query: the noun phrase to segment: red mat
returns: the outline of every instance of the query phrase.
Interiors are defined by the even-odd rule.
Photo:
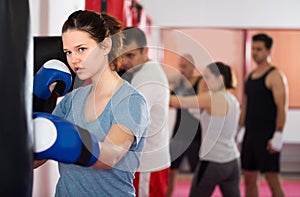
[[[286,197],[300,197],[300,180],[299,182],[293,181],[283,181],[282,184],[284,192]],[[191,183],[190,181],[180,180],[178,180],[172,197],[186,197],[188,196]],[[271,193],[266,182],[260,182],[259,192],[259,196],[262,197],[271,197]],[[222,197],[221,193],[218,187],[217,187],[214,192],[212,196],[213,197]],[[243,183],[241,183],[241,196],[244,197],[244,191],[245,187]]]

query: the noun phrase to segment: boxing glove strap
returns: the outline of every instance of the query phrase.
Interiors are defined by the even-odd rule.
[[[81,139],[82,143],[82,147],[81,152],[79,157],[75,163],[75,164],[83,166],[89,166],[89,164],[93,156],[93,144],[91,136],[89,132],[82,128],[78,126],[77,127],[77,128],[79,132]]]
[[[57,83],[53,91],[58,97],[63,96],[64,94],[64,92],[66,88],[66,83],[62,80],[58,80],[56,81]]]

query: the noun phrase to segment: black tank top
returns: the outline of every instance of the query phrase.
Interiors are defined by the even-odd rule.
[[[263,135],[272,135],[275,129],[276,123],[277,108],[276,107],[273,96],[272,91],[266,87],[265,82],[266,77],[269,73],[277,68],[271,67],[266,73],[259,78],[255,79],[252,79],[253,72],[250,74],[245,86],[245,92],[247,96],[247,106],[245,124],[248,131],[249,129],[253,135],[256,132],[260,132],[255,134],[262,133],[259,131],[269,131]]]
[[[194,136],[193,141],[200,143],[201,141],[201,127],[200,122],[189,113],[187,109],[177,109],[177,111],[176,120],[173,132],[173,137],[179,132],[183,139],[180,140],[186,141],[192,137],[190,136]],[[196,81],[192,88],[186,88],[184,85],[184,80],[181,80],[178,86],[174,88],[172,94],[175,94],[179,96],[186,96],[193,95],[197,94],[198,89],[198,85],[202,78],[203,77],[199,76]]]

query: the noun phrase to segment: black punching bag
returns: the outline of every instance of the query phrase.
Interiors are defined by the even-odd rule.
[[[1,109],[0,122],[0,154],[1,158],[0,165],[0,196],[32,196],[32,185],[33,171],[32,166],[33,158],[31,140],[29,133],[27,118],[27,109],[25,95],[29,95],[25,92],[26,60],[29,37],[29,3],[25,0],[0,0],[0,41],[1,45],[0,50],[0,83],[1,87],[0,100]]]

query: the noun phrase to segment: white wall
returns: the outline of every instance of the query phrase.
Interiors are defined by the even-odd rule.
[[[287,143],[300,143],[300,120],[300,109],[289,109],[287,115],[286,125],[284,131],[284,142]]]
[[[218,27],[249,28],[283,28],[300,29],[300,0],[294,0],[228,0],[224,1],[216,0],[188,0],[184,1],[180,0],[138,0],[143,6],[146,11],[153,21],[153,25],[166,27]],[[60,35],[60,29],[67,16],[73,11],[79,9],[84,9],[84,0],[30,0],[33,34],[37,35],[41,34]],[[45,25],[44,30],[41,26]],[[44,8],[48,5],[48,9]]]
[[[61,29],[64,22],[70,14],[76,10],[83,9],[85,8],[85,0],[33,0],[29,0],[30,5],[31,23],[31,28],[33,36],[57,36],[61,35]]]
[[[246,28],[300,28],[300,11],[299,13],[300,5],[300,0],[294,0],[228,0],[224,1],[218,0],[184,0],[186,1],[178,0],[138,0],[153,20],[154,25],[162,26],[185,27],[223,27]]]

